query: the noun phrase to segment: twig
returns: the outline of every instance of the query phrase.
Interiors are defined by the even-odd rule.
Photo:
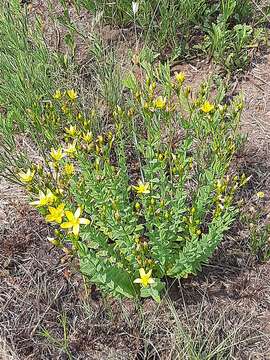
[[[64,287],[64,285],[63,284],[61,288],[60,288],[55,296],[51,302],[47,307],[44,312],[40,317],[37,323],[32,330],[30,334],[30,338],[32,338],[36,330],[47,313],[50,309],[53,304],[61,292]]]

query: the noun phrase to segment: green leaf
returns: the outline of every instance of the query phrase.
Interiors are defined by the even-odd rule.
[[[106,282],[113,281],[115,290],[121,294],[130,298],[133,298],[136,294],[135,288],[130,277],[127,272],[121,269],[117,268],[110,268],[106,273]]]
[[[142,287],[140,293],[141,297],[143,298],[152,297],[155,301],[159,303],[161,301],[159,291],[153,287]]]
[[[131,72],[123,79],[123,83],[124,87],[128,88],[129,90],[136,91],[137,87],[137,81],[135,75]]]

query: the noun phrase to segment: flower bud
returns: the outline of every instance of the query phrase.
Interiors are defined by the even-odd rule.
[[[50,243],[55,246],[59,246],[61,243],[58,239],[47,237],[49,238],[47,238]]]
[[[118,221],[121,219],[121,216],[119,212],[117,210],[114,215],[115,220]]]
[[[136,202],[135,207],[136,210],[138,211],[141,207],[140,203]]]

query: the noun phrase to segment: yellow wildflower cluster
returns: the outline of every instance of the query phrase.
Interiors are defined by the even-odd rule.
[[[53,192],[49,187],[44,190],[39,190],[39,192],[36,200],[29,203],[37,208],[41,208],[47,222],[55,223],[60,225],[62,229],[70,229],[70,233],[72,233],[76,236],[79,236],[80,225],[86,225],[90,223],[88,219],[81,217],[82,210],[79,206],[74,213],[69,210],[65,210],[66,206],[64,202],[61,202],[61,194],[63,193],[62,189],[57,188]],[[28,169],[26,172],[20,172],[19,175],[20,179],[25,183],[30,184],[36,171]],[[63,158],[63,154],[62,149],[59,148],[58,150],[52,150],[51,155],[56,162]],[[71,162],[64,165],[64,172],[68,175],[72,175],[74,172],[74,166]],[[68,221],[62,221],[65,217]],[[33,187],[34,190],[36,187]]]
[[[53,95],[52,94],[53,99],[57,100],[61,100],[66,94],[68,98],[68,99],[72,101],[75,101],[78,97],[78,96],[77,92],[73,89],[67,90],[67,91],[62,93],[60,89],[57,89]]]
[[[91,115],[85,117],[79,110],[77,105],[78,93],[72,89],[66,91],[56,90],[51,102],[56,108],[55,114],[59,114],[61,131],[52,148],[48,152],[47,167],[40,169],[34,166],[18,174],[19,179],[27,185],[27,189],[34,194],[31,204],[37,208],[48,222],[57,227],[54,238],[48,239],[53,245],[65,248],[63,238],[66,237],[72,244],[71,254],[81,250],[80,235],[87,240],[86,245],[94,249],[93,253],[102,264],[110,269],[114,266],[128,273],[132,282],[140,286],[131,286],[144,295],[158,291],[161,274],[166,275],[167,269],[178,274],[172,265],[170,253],[164,252],[164,259],[158,259],[159,253],[154,249],[169,240],[173,245],[181,241],[180,247],[190,239],[196,238],[204,242],[207,235],[199,209],[188,198],[187,203],[183,204],[181,186],[188,186],[201,156],[196,156],[197,146],[204,156],[209,156],[203,147],[208,141],[215,156],[220,150],[229,154],[225,119],[227,108],[216,101],[212,103],[207,100],[209,92],[206,84],[195,94],[191,91],[191,87],[184,85],[186,77],[182,72],[176,73],[171,77],[169,68],[163,73],[156,73],[147,79],[145,85],[138,83],[129,88],[134,98],[127,102],[121,100],[113,112],[114,121],[109,124],[113,130],[95,136],[92,132],[94,125]],[[233,182],[231,187],[225,180],[219,180],[213,190],[213,217],[222,216],[222,212],[229,207],[233,194],[230,189],[238,185]],[[224,147],[220,146],[223,142],[214,142],[210,137],[218,124],[224,133]],[[90,230],[82,228],[90,224],[90,219],[83,215],[84,209],[91,214],[93,225]],[[130,139],[135,139],[130,148],[128,143]],[[142,174],[136,183],[131,180]],[[263,198],[263,193],[259,192],[256,197]],[[196,141],[193,149],[193,135]],[[182,126],[186,133],[181,134]]]
[[[48,207],[48,212],[45,218],[47,222],[56,223],[60,225],[62,229],[70,229],[70,232],[77,236],[79,235],[80,225],[86,225],[90,224],[90,220],[82,217],[81,216],[82,211],[79,206],[74,213],[69,210],[65,210],[66,205],[64,203],[60,203],[57,207],[48,206],[58,200],[56,196],[48,189],[46,195],[41,190],[39,200],[29,203],[32,205],[39,207]],[[66,216],[67,221],[62,221]]]
[[[83,148],[86,143],[88,150],[93,141],[93,133],[87,129],[89,122],[82,117],[81,113],[75,113],[74,118],[79,124],[68,124],[64,129],[64,135],[63,139],[65,143],[50,150],[49,155],[50,161],[48,161],[49,168],[48,171],[40,166],[33,166],[25,171],[18,172],[18,179],[27,185],[34,198],[30,203],[32,205],[39,209],[44,216],[46,221],[54,224],[58,224],[62,230],[67,229],[68,233],[79,236],[80,226],[89,224],[90,220],[81,216],[82,212],[82,208],[78,207],[74,213],[69,210],[65,200],[68,195],[68,188],[71,176],[75,175],[75,157],[79,149]],[[70,109],[78,98],[77,92],[72,89],[63,92],[59,89],[52,95],[53,99],[60,103],[60,107],[66,114]],[[103,139],[99,138],[95,141],[99,146],[102,146]],[[81,123],[83,130],[79,129]],[[53,243],[60,242],[56,239]],[[48,107],[49,112],[52,107]],[[33,181],[36,174],[35,183]],[[79,142],[82,146],[78,147]]]

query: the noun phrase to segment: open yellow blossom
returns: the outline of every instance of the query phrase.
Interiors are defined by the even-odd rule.
[[[65,222],[61,224],[61,228],[66,229],[72,229],[73,234],[76,236],[79,234],[79,229],[81,224],[85,224],[86,225],[90,223],[90,220],[85,218],[80,218],[81,213],[81,209],[82,208],[78,207],[74,214],[70,211],[66,211],[65,214],[68,220],[68,222]]]
[[[66,154],[70,155],[74,155],[74,153],[75,153],[77,149],[76,148],[76,143],[74,142],[70,144],[68,144],[67,148],[64,149],[66,150],[64,150]]]
[[[64,154],[61,148],[58,148],[57,150],[53,148],[52,147],[50,154],[53,159],[53,160],[58,161],[60,161],[64,156]]]
[[[202,105],[201,110],[202,111],[205,113],[209,113],[210,112],[214,109],[214,105],[212,104],[208,101],[207,101]]]
[[[140,278],[135,279],[134,282],[135,283],[141,284],[143,287],[147,287],[149,284],[153,284],[155,282],[153,278],[151,277],[152,273],[152,270],[149,270],[147,274],[143,268],[140,268],[139,270]]]
[[[177,73],[176,71],[175,76],[176,80],[181,84],[185,81],[185,77],[186,78],[184,73],[182,72]]]
[[[90,143],[93,139],[93,135],[91,131],[86,132],[88,133],[84,133],[82,137],[83,137],[83,139],[86,143]]]
[[[50,189],[47,189],[46,194],[44,192],[40,191],[39,194],[39,199],[30,203],[32,205],[37,206],[35,207],[40,207],[53,204],[53,203],[57,198],[51,191]]]
[[[53,95],[53,98],[56,100],[60,100],[62,96],[61,92],[58,88]]]
[[[53,207],[49,207],[48,210],[49,210],[49,214],[45,217],[46,221],[51,222],[55,222],[61,225],[62,219],[64,216],[64,210],[65,204],[61,203],[57,208]]]
[[[71,89],[67,91],[67,94],[70,99],[70,100],[75,101],[77,98],[78,97],[77,92],[72,89]]]
[[[154,107],[157,109],[164,109],[166,106],[166,97],[164,97],[160,96],[156,98],[153,102]]]
[[[75,170],[74,165],[71,163],[69,163],[64,166],[64,171],[66,175],[70,176],[74,174]]]
[[[68,129],[66,126],[65,131],[65,132],[72,137],[73,137],[75,136],[77,131],[76,126],[70,125],[70,126]]]
[[[150,193],[149,187],[150,189],[150,185],[147,181],[147,183],[143,183],[140,179],[138,182],[138,186],[133,186],[134,190],[135,189],[138,194],[146,194]]]
[[[20,180],[25,183],[28,183],[32,181],[35,174],[35,170],[31,171],[30,167],[26,172],[21,171],[18,175],[19,175]]]

